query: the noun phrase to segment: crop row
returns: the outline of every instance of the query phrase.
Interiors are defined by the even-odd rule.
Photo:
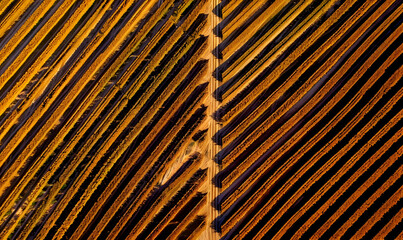
[[[8,47],[2,49],[5,56],[15,54],[16,58],[7,58],[11,65],[3,75],[10,90],[2,99],[1,132],[1,181],[2,237],[26,238],[32,236],[39,238],[78,238],[137,234],[146,226],[150,219],[144,219],[134,228],[110,228],[111,218],[126,204],[127,215],[120,220],[121,227],[127,226],[135,210],[151,207],[143,204],[153,189],[172,167],[173,160],[180,158],[184,147],[198,130],[205,118],[207,84],[201,80],[207,69],[206,60],[201,60],[207,46],[207,38],[200,35],[206,25],[206,15],[200,13],[206,6],[206,1],[140,1],[128,4],[118,1],[76,4],[69,1],[60,1],[52,5],[48,0],[39,5],[26,4],[33,10],[32,16],[27,9],[20,13],[25,18],[37,18],[43,14],[50,18],[41,19],[35,28],[22,19],[4,33],[6,37],[16,41],[3,41]],[[204,216],[198,215],[206,203],[202,201],[193,205],[192,213],[173,234],[197,235],[204,224]],[[179,188],[181,182],[199,168],[200,160],[189,166],[189,173],[179,178],[174,182],[168,181],[166,192],[159,196],[161,202],[151,208],[156,213],[161,209]],[[17,49],[16,42],[25,41],[24,48]],[[16,71],[21,66],[13,79],[7,71]],[[34,29],[27,38],[23,38],[29,29]],[[46,44],[34,39],[44,37]],[[54,23],[55,28],[47,27]]]
[[[241,1],[223,2],[222,14],[224,18],[219,26],[223,37],[219,47],[222,64],[214,70],[223,82],[214,94],[222,103],[213,117],[223,125],[215,136],[223,148],[216,156],[217,163],[221,164],[222,169],[214,178],[215,184],[222,189],[220,194],[214,201],[214,206],[221,211],[220,215],[214,220],[224,239],[278,239],[363,237],[396,234],[397,223],[392,223],[399,209],[398,187],[401,152],[399,145],[402,133],[400,127],[402,113],[399,107],[401,100],[401,80],[402,68],[398,63],[401,59],[400,33],[401,29],[399,18],[403,9],[397,1],[378,2],[374,1],[361,2],[355,1],[314,1],[281,3],[276,10],[276,1],[270,3],[272,8],[257,4],[259,8],[248,12],[252,7]],[[358,206],[365,201],[365,206]]]

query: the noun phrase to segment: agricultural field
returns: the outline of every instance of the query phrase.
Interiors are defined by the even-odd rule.
[[[266,0],[0,0],[0,239],[302,239],[403,239],[403,157],[403,68],[402,63],[403,5],[401,1],[315,0],[300,1]]]

